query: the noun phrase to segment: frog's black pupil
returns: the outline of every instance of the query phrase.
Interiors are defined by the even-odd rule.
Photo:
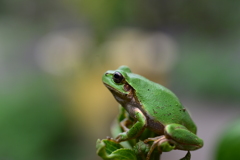
[[[113,79],[115,83],[121,83],[123,79],[123,77],[121,73],[117,72],[115,72],[113,76]]]
[[[119,74],[114,74],[114,78],[119,78],[120,77]]]

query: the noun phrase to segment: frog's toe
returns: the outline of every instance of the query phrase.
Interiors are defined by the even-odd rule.
[[[116,141],[118,143],[122,142],[121,141],[121,140],[120,136],[117,137],[113,140]]]
[[[155,149],[157,148],[159,152],[160,153],[164,152],[168,152],[174,149],[175,147],[175,146],[174,142],[173,142],[165,137],[164,135],[156,137],[152,138],[149,138],[145,140],[144,139],[144,143],[149,143],[147,142],[153,141],[153,142],[147,155],[147,160],[149,160],[151,155],[154,150]]]
[[[115,139],[115,141],[119,143],[126,140],[127,139],[127,135],[126,132],[122,132],[124,133],[120,133]]]

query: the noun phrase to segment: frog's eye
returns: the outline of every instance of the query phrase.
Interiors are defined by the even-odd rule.
[[[124,78],[120,72],[115,72],[113,76],[113,79],[115,83],[121,83]]]

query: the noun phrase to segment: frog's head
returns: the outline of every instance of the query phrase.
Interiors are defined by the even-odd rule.
[[[102,80],[104,84],[111,92],[117,101],[122,104],[123,103],[127,102],[125,101],[129,101],[132,99],[133,95],[132,91],[133,91],[132,87],[128,84],[127,80],[128,78],[128,74],[132,72],[131,71],[129,67],[125,66],[121,66],[116,70],[110,70],[105,73],[102,77]]]

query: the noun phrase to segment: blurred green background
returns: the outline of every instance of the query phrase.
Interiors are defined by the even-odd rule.
[[[110,135],[110,124],[118,112],[117,104],[111,95],[102,84],[101,77],[106,70],[115,69],[122,65],[128,65],[135,72],[166,86],[175,92],[182,102],[190,111],[198,127],[198,135],[205,140],[205,146],[201,149],[191,153],[194,160],[221,160],[232,155],[234,159],[240,159],[240,154],[235,150],[240,148],[240,129],[234,129],[234,119],[240,116],[240,82],[239,65],[240,53],[240,1],[219,1],[215,0],[191,1],[181,1],[151,0],[147,1],[127,0],[67,0],[58,1],[36,0],[0,0],[0,160],[84,160],[101,159],[95,155],[95,143],[98,138],[104,138]],[[186,153],[179,150],[163,154],[163,159],[178,159]]]

